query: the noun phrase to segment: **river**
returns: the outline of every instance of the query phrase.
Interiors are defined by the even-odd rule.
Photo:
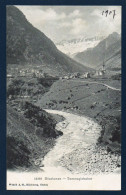
[[[45,172],[60,172],[61,174],[64,173],[68,174],[69,173],[68,169],[64,168],[59,162],[61,158],[68,154],[70,154],[74,151],[80,148],[85,148],[90,146],[96,144],[98,138],[100,134],[101,128],[97,123],[90,119],[86,117],[61,111],[55,110],[45,110],[49,113],[58,114],[58,115],[62,115],[65,119],[64,121],[57,124],[56,128],[57,130],[61,130],[63,133],[62,137],[61,135],[56,141],[56,145],[53,148],[45,157],[43,163],[44,167],[42,168],[44,171]]]
[[[117,173],[113,171],[116,167],[117,155],[106,154],[106,150],[99,150],[101,151],[90,149],[95,147],[96,143],[101,131],[101,127],[91,119],[86,117],[61,111],[53,110],[45,110],[50,113],[61,115],[65,118],[65,120],[57,124],[56,128],[62,131],[63,135],[56,139],[56,144],[45,157],[42,163],[45,167],[41,167],[41,172],[18,172],[13,172],[7,171],[7,189],[16,190],[14,189],[27,190],[121,190],[121,176],[120,172]],[[10,185],[10,183],[17,184],[16,186]],[[29,186],[25,185],[21,186],[20,184],[29,184]],[[102,169],[105,168],[105,169],[102,175]],[[36,183],[37,187],[33,187]],[[97,175],[93,173],[98,173]],[[88,170],[88,172],[85,171]]]

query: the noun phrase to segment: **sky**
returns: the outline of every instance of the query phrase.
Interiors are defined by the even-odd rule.
[[[121,6],[15,6],[17,7],[21,10],[26,17],[29,22],[32,23],[33,26],[37,28],[41,31],[53,41],[56,43],[61,41],[64,40],[69,40],[75,38],[85,37],[102,36],[106,36],[114,32],[122,33],[121,32]],[[106,17],[105,11],[108,10],[110,11]],[[113,20],[113,17],[114,11],[112,10],[115,10],[115,15]]]

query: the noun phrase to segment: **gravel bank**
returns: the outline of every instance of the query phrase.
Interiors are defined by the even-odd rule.
[[[81,144],[77,149],[70,153],[65,155],[60,159],[59,160],[59,164],[64,167],[71,171],[73,173],[74,173],[78,174],[83,173],[87,175],[92,174],[90,175],[97,174],[108,174],[114,172],[120,172],[121,163],[121,159],[119,155],[117,154],[113,154],[109,152],[107,152],[107,148],[97,147],[96,145],[90,146],[87,148],[83,148],[83,146]]]

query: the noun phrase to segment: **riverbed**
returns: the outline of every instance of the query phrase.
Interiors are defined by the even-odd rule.
[[[117,173],[120,168],[121,158],[117,155],[108,153],[106,149],[107,148],[101,148],[97,146],[97,141],[100,135],[101,130],[102,130],[100,125],[99,125],[91,119],[87,117],[65,112],[64,111],[52,110],[45,110],[49,113],[58,114],[58,115],[62,115],[65,119],[64,121],[57,124],[56,129],[62,131],[63,135],[56,140],[56,143],[52,150],[46,155],[43,161],[43,167],[41,168],[45,173],[49,173],[49,172],[53,173],[57,172],[60,174],[83,174],[83,173],[87,175],[94,174],[107,174],[116,170],[117,171]]]
[[[107,152],[106,148],[98,147],[97,144],[97,140],[100,136],[101,128],[98,124],[91,119],[87,117],[56,110],[46,110],[47,112],[55,114],[62,115],[65,119],[65,120],[57,124],[56,128],[62,131],[63,135],[56,139],[56,143],[54,147],[50,151],[41,161],[40,172],[13,172],[7,171],[7,189],[10,190],[67,190],[121,190],[121,176],[120,172],[121,160],[120,156]],[[9,183],[16,184],[16,186],[11,185]]]

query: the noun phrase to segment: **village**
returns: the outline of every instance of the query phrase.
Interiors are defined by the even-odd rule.
[[[53,76],[54,75],[49,75],[49,74],[45,72],[41,69],[37,67],[36,69],[34,68],[23,68],[21,69],[17,67],[18,68],[12,68],[7,71],[7,78],[9,79],[17,77],[23,77],[36,78],[34,77],[39,78],[47,78],[51,76],[52,78]],[[93,70],[83,73],[76,72],[74,73],[68,73],[64,75],[59,77],[60,80],[64,80],[65,79],[69,80],[70,79],[74,79],[78,78],[83,79],[93,78],[94,77],[101,76],[105,75],[106,69],[105,71],[105,66],[104,64],[97,70]]]
[[[42,70],[38,70],[31,68],[23,68],[21,69],[17,67],[18,68],[12,68],[7,71],[8,73],[7,74],[7,78],[22,77],[39,77],[39,78],[43,77],[43,79],[46,75],[46,73],[42,73],[44,72]]]

